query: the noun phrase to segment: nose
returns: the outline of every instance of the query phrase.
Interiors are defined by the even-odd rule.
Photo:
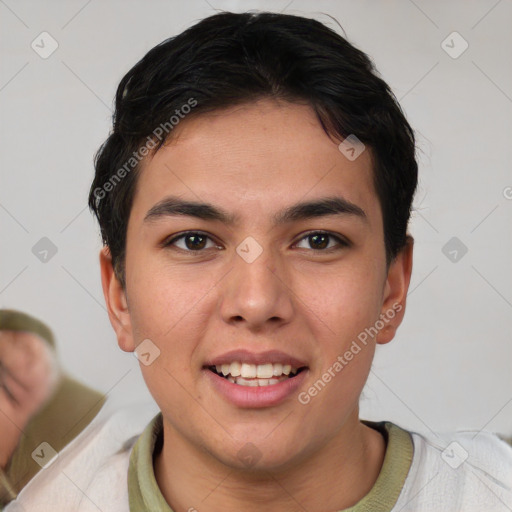
[[[289,322],[293,314],[293,293],[290,286],[290,281],[283,262],[279,260],[279,255],[273,255],[270,250],[264,250],[256,260],[249,262],[245,260],[237,254],[234,257],[233,268],[222,282],[222,288],[221,316],[225,322],[233,325],[245,324],[246,328],[252,331],[258,331],[282,325]]]

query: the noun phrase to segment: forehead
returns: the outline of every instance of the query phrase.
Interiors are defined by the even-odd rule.
[[[141,219],[149,209],[168,194],[183,196],[188,199],[201,200],[222,206],[240,218],[246,213],[248,222],[257,220],[254,216],[256,210],[270,217],[283,206],[301,200],[311,200],[336,194],[361,207],[370,217],[379,216],[380,208],[373,184],[373,162],[370,149],[365,150],[354,160],[350,160],[338,148],[339,142],[330,138],[325,132],[311,107],[272,100],[263,100],[185,119],[173,130],[171,139],[152,157],[143,162],[138,179],[131,216]]]
[[[13,343],[19,344],[21,346],[33,346],[46,343],[46,341],[36,334],[32,332],[28,331],[18,331],[5,329],[0,329],[0,346],[5,345],[3,344],[9,345]]]

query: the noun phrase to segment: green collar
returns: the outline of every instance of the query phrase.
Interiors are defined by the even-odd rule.
[[[162,414],[158,413],[145,429],[133,447],[130,457],[128,473],[128,489],[130,512],[150,512],[154,511],[165,512],[173,512],[165,500],[157,484],[154,472],[153,463],[153,453],[157,439],[163,437],[163,431]]]
[[[387,512],[391,511],[396,502],[404,484],[412,462],[413,454],[413,443],[410,433],[390,422],[373,422],[362,419],[363,423],[381,432],[386,439],[387,447],[382,468],[376,481],[370,492],[356,504],[342,512],[369,512],[377,510],[381,512]],[[156,482],[153,466],[153,453],[157,442],[161,445],[163,432],[162,416],[160,412],[149,424],[137,441],[130,456],[128,476],[128,488],[130,512],[151,512],[157,510],[161,512],[173,512],[165,500]]]

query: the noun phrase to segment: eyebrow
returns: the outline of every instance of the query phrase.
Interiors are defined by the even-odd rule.
[[[296,203],[273,215],[273,221],[276,226],[292,222],[333,215],[353,216],[368,223],[368,219],[364,209],[338,195],[315,200]],[[168,196],[148,210],[144,219],[145,224],[161,218],[171,216],[188,216],[210,221],[219,221],[227,225],[234,225],[239,221],[239,217],[211,204],[184,200],[176,196]]]

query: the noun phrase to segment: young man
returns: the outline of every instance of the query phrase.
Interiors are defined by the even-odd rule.
[[[154,48],[122,79],[117,91],[113,131],[99,151],[89,202],[99,221],[104,244],[100,259],[103,288],[110,318],[122,350],[137,353],[146,383],[161,411],[138,438],[130,440],[113,456],[93,450],[80,490],[82,500],[72,510],[145,511],[360,511],[506,510],[512,506],[512,449],[489,433],[475,433],[431,440],[389,422],[360,421],[357,404],[371,366],[376,344],[391,342],[403,318],[412,265],[412,240],[406,230],[417,179],[414,134],[387,85],[376,74],[368,57],[318,21],[288,15],[223,13],[210,17]],[[31,510],[43,510],[61,486],[47,480],[17,502]],[[50,474],[59,478],[63,467],[53,464]],[[95,432],[89,447],[103,438]]]

